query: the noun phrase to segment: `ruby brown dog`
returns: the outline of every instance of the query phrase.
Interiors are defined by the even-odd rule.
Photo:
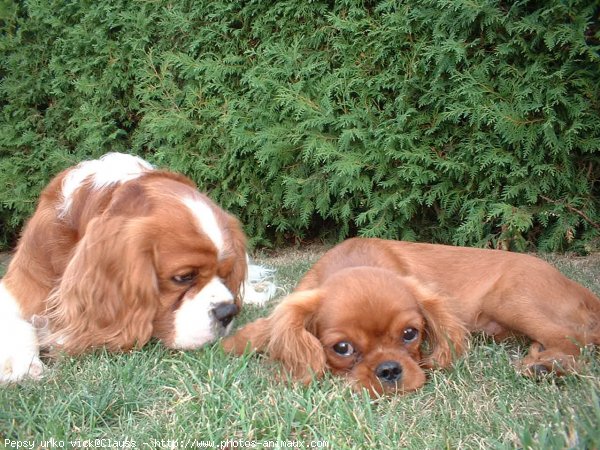
[[[577,357],[584,345],[600,343],[600,299],[587,289],[566,277],[547,263],[535,257],[502,251],[374,239],[355,238],[346,241],[327,252],[307,273],[294,291],[278,305],[270,315],[247,325],[223,341],[225,350],[239,354],[249,349],[266,353],[272,359],[279,360],[293,377],[306,382],[328,370],[348,377],[358,387],[365,387],[374,395],[415,390],[426,382],[425,368],[447,368],[455,357],[465,352],[469,333],[481,331],[500,339],[512,334],[527,335],[533,342],[529,353],[520,364],[521,370],[529,375],[551,372],[561,374],[575,369]]]
[[[157,170],[139,157],[111,152],[99,160],[86,161],[59,174],[42,192],[37,209],[25,228],[5,276],[0,282],[0,381],[16,381],[27,376],[38,378],[44,369],[39,357],[40,345],[48,345],[73,355],[98,347],[119,351],[141,346],[154,336],[170,347],[181,349],[196,348],[226,334],[243,300],[263,300],[247,281],[246,240],[239,221],[224,211],[198,190],[192,181],[179,174]]]

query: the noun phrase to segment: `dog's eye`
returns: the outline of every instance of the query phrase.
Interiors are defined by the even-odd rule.
[[[417,329],[412,328],[408,328],[404,330],[403,335],[403,341],[406,343],[410,343],[415,341],[418,336],[419,333]]]
[[[339,342],[333,346],[333,349],[338,355],[343,356],[350,356],[354,353],[354,349],[351,343],[347,342]]]
[[[196,278],[198,274],[195,270],[190,272],[179,275],[176,275],[171,278],[172,281],[177,284],[183,285],[187,284],[191,284]]]

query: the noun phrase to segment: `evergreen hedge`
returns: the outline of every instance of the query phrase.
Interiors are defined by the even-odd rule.
[[[9,247],[33,208],[39,191],[52,175],[70,164],[111,151],[134,152],[159,165],[188,174],[221,205],[239,216],[254,242],[274,245],[286,240],[326,235],[337,240],[354,234],[486,246],[536,247],[542,250],[594,250],[600,239],[600,66],[597,0],[492,1],[488,0],[320,1],[52,0],[0,1],[0,227],[0,246]]]

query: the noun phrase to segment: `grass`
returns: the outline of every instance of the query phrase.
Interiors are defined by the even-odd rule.
[[[499,345],[477,335],[472,340],[471,351],[450,370],[431,372],[424,388],[412,394],[375,400],[350,390],[341,379],[328,377],[307,387],[276,381],[271,364],[256,355],[236,358],[225,355],[217,344],[194,352],[171,351],[154,342],[141,350],[125,354],[94,353],[80,358],[64,358],[51,364],[43,382],[0,387],[0,447],[10,445],[9,440],[35,440],[38,447],[51,438],[55,444],[95,445],[99,447],[128,443],[139,448],[210,448],[209,443],[226,448],[243,448],[253,441],[259,442],[258,448],[280,441],[301,442],[307,447],[342,449],[437,449],[441,448],[482,449],[531,448],[535,449],[600,448],[600,365],[597,352],[590,352],[585,371],[577,376],[537,381],[518,376],[510,361],[525,351],[526,343],[515,340]],[[289,292],[322,251],[323,247],[311,247],[306,250],[289,250],[260,260],[278,269],[277,280],[283,292]],[[566,274],[600,294],[600,254],[585,258],[551,256],[550,261]],[[275,302],[264,308],[246,308],[237,322],[242,324],[266,314]]]

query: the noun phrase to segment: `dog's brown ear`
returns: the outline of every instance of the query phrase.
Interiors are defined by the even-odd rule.
[[[86,233],[77,246],[60,282],[59,288],[49,297],[49,317],[53,334],[48,337],[50,342],[61,341],[60,349],[68,353],[77,354],[91,348],[104,346],[114,351],[143,346],[151,337],[153,330],[153,322],[159,302],[157,282],[150,239],[130,224],[137,219],[118,215],[106,215],[89,221]]]
[[[414,284],[413,287],[420,306],[421,310],[426,322],[427,339],[429,346],[429,355],[425,357],[423,362],[425,367],[430,368],[441,368],[449,366],[452,362],[455,356],[461,355],[465,350],[468,333],[467,329],[450,308],[447,299],[442,295],[418,284]]]
[[[238,355],[242,355],[247,348],[251,351],[264,352],[268,343],[270,335],[270,317],[266,318],[260,318],[253,322],[246,325],[237,331],[234,335],[226,337],[222,341],[222,345],[225,351],[231,353]]]
[[[321,376],[326,368],[326,358],[324,350],[319,340],[315,335],[316,331],[314,321],[315,315],[321,300],[321,293],[317,290],[307,290],[292,293],[278,305],[268,318],[259,319],[245,326],[234,335],[223,340],[223,346],[226,351],[241,354],[248,347],[253,350],[265,353],[271,358],[282,362],[286,370],[295,378],[304,382],[309,382],[313,375]]]

